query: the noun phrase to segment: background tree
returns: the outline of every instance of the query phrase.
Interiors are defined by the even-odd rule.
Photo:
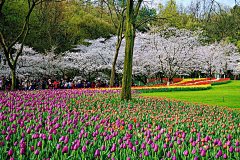
[[[153,59],[154,63],[158,66],[160,72],[161,71],[169,80],[171,83],[175,75],[181,71],[184,67],[185,63],[192,59],[194,56],[194,47],[200,45],[201,33],[203,32],[200,30],[196,31],[192,31],[184,29],[179,29],[172,27],[165,26],[163,27],[151,27],[151,29],[149,33],[151,44],[152,50],[152,54],[156,55]]]
[[[1,21],[0,36],[0,43],[2,48],[9,67],[11,71],[12,81],[12,90],[16,88],[16,72],[17,62],[19,57],[22,53],[23,47],[24,44],[29,31],[29,23],[30,17],[35,7],[43,1],[37,0],[29,0],[27,1],[22,1],[25,2],[28,4],[28,8],[27,13],[23,21],[22,22],[22,26],[20,31],[16,37],[7,37],[6,30],[8,28],[5,28],[6,25],[4,21],[2,23]],[[3,12],[6,1],[4,0],[2,0],[0,4],[0,14],[6,17],[8,12]],[[15,52],[14,48],[13,47],[16,43],[20,43],[21,45],[19,49]],[[8,2],[11,3],[15,3],[13,2]],[[5,38],[6,36],[7,38],[7,39]]]

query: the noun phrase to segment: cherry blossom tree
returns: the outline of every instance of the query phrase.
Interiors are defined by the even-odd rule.
[[[237,63],[237,62],[239,59],[239,54],[236,53],[236,47],[231,43],[226,43],[223,41],[219,43],[216,41],[215,43],[206,45],[199,46],[196,51],[198,59],[201,63],[201,67],[200,67],[202,72],[207,74],[210,76],[210,80],[212,78],[214,73],[220,75],[226,73],[227,70],[233,70],[233,68]]]
[[[153,63],[157,69],[155,72],[162,72],[169,80],[171,82],[173,78],[176,74],[179,74],[185,70],[188,61],[191,61],[195,55],[194,48],[201,45],[200,41],[201,39],[202,30],[192,31],[184,29],[179,29],[172,27],[165,26],[161,27],[150,27],[150,29],[148,35],[150,39],[151,44],[148,52],[152,52],[150,53],[153,54]]]
[[[233,71],[234,79],[236,79],[238,75],[239,77],[240,73],[240,62],[239,62],[234,66]]]

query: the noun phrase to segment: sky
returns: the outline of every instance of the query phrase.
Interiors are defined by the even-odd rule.
[[[235,2],[235,0],[214,0],[217,2],[221,4],[226,5],[232,7],[234,6]],[[195,0],[175,0],[178,5],[181,3],[186,7],[186,6],[190,5],[190,2]],[[154,0],[155,4],[157,2],[162,2],[160,3],[167,4],[165,3],[169,0]]]

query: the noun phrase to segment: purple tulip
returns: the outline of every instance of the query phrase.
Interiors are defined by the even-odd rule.
[[[11,157],[10,160],[14,160],[14,157]]]
[[[136,124],[136,128],[140,127],[140,123],[139,122]]]
[[[136,147],[134,145],[132,148],[132,151],[136,152],[134,151],[136,151]]]
[[[87,146],[90,142],[89,140],[86,140],[86,141]]]
[[[133,146],[132,142],[129,142],[129,148],[131,149]]]
[[[238,148],[240,147],[236,148],[236,152],[240,152],[240,148]]]
[[[206,150],[202,150],[201,152],[201,156],[204,157],[206,156]]]
[[[138,145],[139,143],[137,139],[135,142],[135,145]]]
[[[8,152],[8,155],[11,156],[13,155],[13,150],[11,148]]]
[[[222,155],[222,151],[220,150],[219,149],[218,153],[217,153],[220,158]]]
[[[177,144],[181,145],[179,144],[181,144],[181,140],[179,138],[177,141]]]
[[[69,146],[65,145],[62,150],[62,153],[67,153],[68,151],[68,147]]]
[[[23,147],[20,151],[21,156],[22,155],[25,154],[24,148]]]
[[[232,135],[228,134],[227,139],[230,140],[231,140],[231,136]]]
[[[52,135],[51,134],[48,136],[48,140],[52,140]]]
[[[61,148],[61,144],[57,144],[56,150],[57,148],[58,150]]]
[[[151,139],[149,139],[147,143],[149,144],[149,145],[153,143],[153,140]]]
[[[232,146],[230,146],[229,151],[229,152],[233,152],[233,150],[234,150]]]
[[[105,151],[105,145],[102,145],[101,150],[104,151]]]
[[[190,137],[189,141],[190,143],[193,142],[193,137]]]
[[[39,150],[37,149],[34,154],[37,155],[39,155]]]
[[[193,149],[192,152],[192,154],[195,154],[196,153],[196,149]]]
[[[223,159],[227,159],[228,158],[226,152],[223,156]]]
[[[228,141],[226,142],[227,146],[231,146],[231,141]]]
[[[116,150],[116,144],[114,142],[113,145],[111,149],[111,152],[115,152]]]
[[[182,153],[186,156],[188,156],[189,153],[188,150],[186,150]]]
[[[172,160],[177,160],[176,156],[175,154],[172,158]]]
[[[172,139],[175,141],[177,141],[177,137],[176,136]]]
[[[133,129],[133,125],[131,124],[129,124],[128,127],[129,130],[132,130]]]
[[[6,137],[6,141],[9,141],[10,139],[10,135],[7,135]]]
[[[145,149],[144,154],[145,156],[149,156],[149,152],[146,150]]]
[[[193,141],[192,144],[193,147],[197,146],[196,145],[196,141]]]
[[[164,142],[163,148],[166,149],[167,148],[167,144],[165,143]]]
[[[33,153],[34,149],[34,146],[31,146],[31,150]]]
[[[42,142],[40,140],[37,145],[37,147],[41,147],[42,146]]]
[[[198,160],[198,157],[194,157],[194,160]]]
[[[111,154],[107,154],[109,155],[106,157],[111,158]]]
[[[100,155],[99,149],[98,148],[95,152],[95,157],[99,157]]]
[[[87,149],[85,144],[82,149],[83,152],[87,152]]]
[[[26,132],[28,134],[32,133],[31,132],[31,129],[29,127]]]
[[[160,146],[156,145],[155,144],[154,151],[155,152],[159,151],[158,150],[158,147]]]
[[[141,149],[146,149],[146,146],[144,142],[143,142],[141,146]]]
[[[155,148],[155,143],[152,143],[151,146],[151,148]]]
[[[169,150],[167,153],[167,157],[170,158],[171,156],[171,152]]]
[[[237,141],[235,145],[238,146],[239,146],[239,141]]]
[[[126,143],[122,143],[122,148],[126,149],[125,148],[127,147]]]

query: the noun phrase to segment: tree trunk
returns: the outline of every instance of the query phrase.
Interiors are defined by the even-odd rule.
[[[11,89],[12,90],[16,89],[16,69],[14,68],[15,69],[11,69],[12,82]]]
[[[111,76],[110,83],[109,87],[113,87],[113,86],[115,82],[115,67],[118,55],[119,48],[118,50],[116,49],[114,60],[112,64]]]
[[[161,84],[163,84],[163,77],[161,72],[160,74]]]
[[[131,93],[132,75],[132,64],[133,52],[135,35],[134,14],[133,6],[133,2],[132,0],[128,0],[127,3],[127,16],[126,21],[127,23],[125,37],[125,54],[124,65],[122,83],[122,89],[121,93],[120,100],[130,100],[131,98]]]
[[[123,26],[124,20],[122,17],[119,22],[119,24],[117,32],[117,36],[118,36],[116,49],[115,51],[114,60],[112,64],[111,77],[110,81],[110,85],[108,86],[112,87],[113,87],[113,86],[115,82],[115,68],[118,56],[119,51],[123,37],[122,38]]]
[[[130,100],[131,98],[131,93],[132,75],[132,60],[133,54],[134,38],[133,33],[134,32],[130,31],[130,37],[126,37],[125,56],[124,64],[124,68],[122,82],[122,90],[120,99],[122,100],[127,99],[125,100]]]
[[[111,77],[109,87],[113,87],[115,82],[115,65],[114,62],[112,66]],[[115,61],[115,58],[114,59]]]

